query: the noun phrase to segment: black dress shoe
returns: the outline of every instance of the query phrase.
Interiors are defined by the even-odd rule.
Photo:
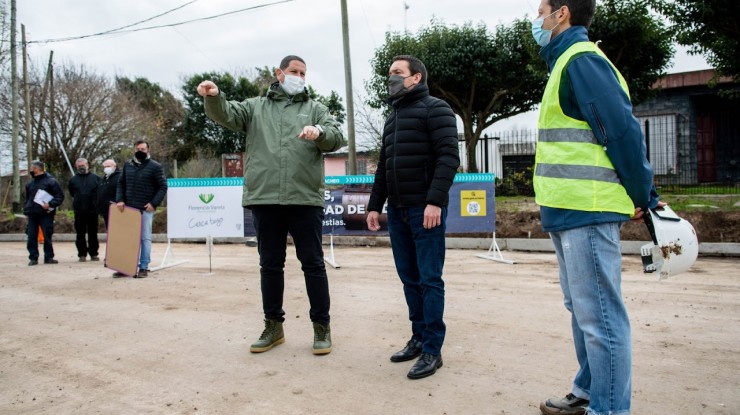
[[[420,355],[422,351],[422,343],[417,340],[411,339],[403,349],[397,352],[391,356],[390,360],[393,362],[402,362],[414,359]]]
[[[58,260],[52,259],[45,259],[44,262],[44,264],[58,264]]]
[[[422,353],[420,357],[408,373],[407,377],[411,379],[418,379],[433,375],[438,368],[442,367],[443,363],[441,355],[435,356],[428,353]]]
[[[34,266],[38,264],[38,261],[36,260],[30,260],[28,264],[28,266]]]

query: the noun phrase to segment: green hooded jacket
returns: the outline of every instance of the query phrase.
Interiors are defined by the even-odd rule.
[[[288,96],[277,83],[273,83],[265,97],[250,98],[242,102],[226,100],[223,94],[204,97],[205,113],[216,122],[229,129],[246,133],[246,158],[244,172],[243,206],[275,204],[280,205],[293,205],[324,206],[324,176],[323,153],[335,151],[344,146],[344,138],[337,122],[324,105],[309,98],[305,91],[292,97]],[[320,125],[324,132],[314,141],[297,138],[306,125]]]

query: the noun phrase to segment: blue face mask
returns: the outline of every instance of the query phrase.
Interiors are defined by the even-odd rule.
[[[542,27],[545,19],[550,17],[559,11],[558,10],[545,17],[539,18],[532,21],[532,34],[536,42],[539,46],[544,47],[550,42],[552,36],[552,32],[559,24],[559,23],[551,29],[547,30]]]

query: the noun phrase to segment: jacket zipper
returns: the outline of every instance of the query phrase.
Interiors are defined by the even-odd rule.
[[[605,127],[604,126],[600,119],[599,115],[594,104],[590,104],[591,109],[594,116],[596,120],[598,126],[604,138],[604,143],[603,141],[602,145],[605,151],[606,150],[608,139],[608,138]]]
[[[398,188],[398,181],[397,168],[396,170],[397,164],[397,159],[396,155],[397,151],[397,142],[398,120],[398,113],[397,109],[394,113],[394,128],[393,145],[394,149],[393,154],[393,164],[394,180],[395,186],[394,191],[396,199],[400,201],[400,196]]]

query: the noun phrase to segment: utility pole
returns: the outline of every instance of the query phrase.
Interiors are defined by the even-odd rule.
[[[17,73],[16,33],[16,0],[11,0],[11,29],[10,38],[11,60],[11,78],[12,134],[12,165],[13,171],[12,208],[13,212],[20,212],[20,185],[18,136],[19,132],[18,84]]]
[[[31,165],[33,158],[33,137],[31,123],[31,110],[29,86],[28,76],[27,53],[27,45],[25,31],[25,25],[21,24],[22,44],[23,70],[24,100],[25,140],[26,138],[27,166],[27,170],[30,170]]]
[[[53,69],[53,51],[50,51],[48,66],[43,88],[39,112],[39,116],[38,127],[36,131],[36,138],[34,142],[38,145],[41,139],[41,135],[45,112],[45,106]],[[34,151],[37,149],[34,147]]]
[[[343,45],[345,69],[346,97],[347,106],[348,140],[349,174],[354,175],[358,174],[357,173],[354,115],[353,94],[350,53],[348,20],[347,5],[346,0],[341,0],[342,27],[343,37]]]

